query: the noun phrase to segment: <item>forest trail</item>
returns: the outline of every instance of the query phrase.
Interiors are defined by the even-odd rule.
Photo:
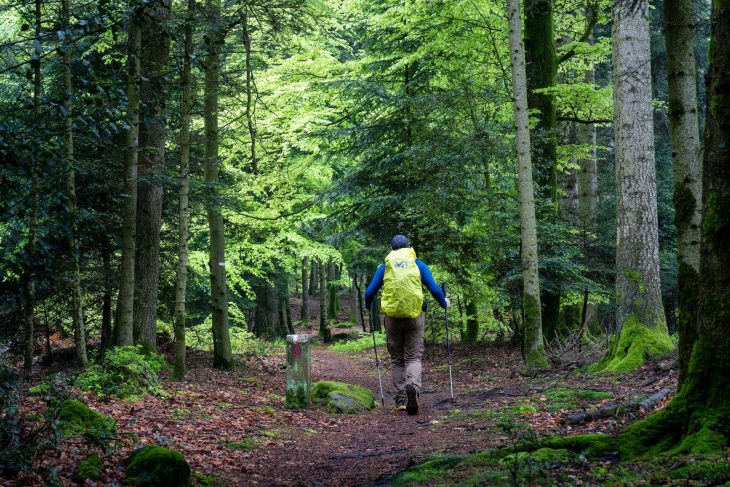
[[[622,381],[566,372],[553,372],[530,378],[519,373],[523,362],[518,352],[504,347],[456,345],[453,350],[455,403],[450,403],[446,350],[442,343],[434,347],[427,340],[423,366],[423,384],[419,416],[410,416],[394,410],[392,386],[384,346],[378,346],[386,400],[385,408],[380,406],[377,373],[372,349],[344,354],[319,343],[311,347],[312,381],[333,380],[364,386],[372,391],[379,406],[370,412],[353,415],[335,415],[316,404],[306,410],[284,409],[285,357],[280,347],[237,358],[237,365],[232,371],[211,370],[209,353],[189,351],[189,379],[184,382],[163,381],[168,397],[145,397],[140,403],[105,399],[83,392],[82,399],[94,408],[115,418],[120,432],[134,433],[142,444],[158,443],[182,451],[196,475],[198,485],[363,486],[384,484],[411,465],[432,456],[473,453],[514,442],[523,431],[535,431],[539,434],[562,434],[615,431],[620,425],[646,412],[566,427],[561,420],[571,412],[673,387],[677,375],[650,364]],[[64,439],[61,448],[47,452],[41,460],[46,467],[54,466],[60,478],[71,478],[80,458],[92,451],[81,439]],[[99,486],[124,476],[124,459],[140,444],[129,440],[108,456]],[[42,400],[26,396],[24,410],[42,412]],[[333,328],[333,334],[352,332],[351,328]],[[317,335],[316,327],[297,331]]]

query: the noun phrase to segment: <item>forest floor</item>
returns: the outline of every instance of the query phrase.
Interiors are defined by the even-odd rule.
[[[235,370],[221,371],[210,368],[211,359],[208,353],[189,351],[189,374],[187,382],[162,381],[168,397],[147,397],[138,403],[99,398],[92,393],[80,393],[81,398],[91,407],[116,419],[118,432],[134,433],[142,444],[157,443],[181,451],[191,465],[198,485],[289,485],[328,486],[389,484],[398,473],[417,463],[435,456],[470,454],[514,443],[531,435],[563,435],[593,432],[614,432],[622,425],[648,413],[644,410],[571,426],[563,421],[568,415],[588,408],[650,395],[666,388],[675,390],[676,372],[664,364],[649,364],[632,374],[618,377],[585,375],[578,372],[554,371],[535,376],[522,375],[520,351],[483,345],[452,346],[455,402],[450,402],[446,348],[426,346],[420,413],[415,417],[394,410],[388,365],[382,366],[387,406],[356,415],[334,415],[316,405],[306,410],[284,409],[285,357],[282,349],[275,349],[265,356],[237,356]],[[379,400],[377,373],[372,349],[346,355],[317,344],[311,351],[313,381],[334,380],[368,387]],[[17,485],[35,485],[52,475],[62,485],[73,485],[73,473],[80,460],[97,449],[78,438],[61,440],[60,446],[41,455],[32,469],[13,482]],[[606,458],[599,462],[579,464],[561,470],[559,483],[598,484],[609,478],[619,459]],[[104,468],[100,481],[86,485],[111,485],[124,478],[124,459],[140,444],[126,438],[115,449],[102,453]],[[46,405],[36,396],[24,394],[20,403],[24,413],[41,413]],[[458,484],[469,472],[456,473],[445,483]],[[47,377],[51,370],[40,370],[33,383]],[[316,330],[302,329],[303,333],[316,334]],[[379,348],[380,357],[386,354],[383,346]],[[332,331],[349,332],[352,327]]]

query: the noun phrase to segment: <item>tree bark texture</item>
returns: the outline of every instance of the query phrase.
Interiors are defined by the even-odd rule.
[[[542,333],[539,278],[538,271],[536,220],[533,188],[526,78],[525,69],[525,56],[522,40],[522,32],[519,0],[508,0],[510,55],[512,66],[512,85],[514,96],[514,112],[516,135],[518,179],[518,188],[520,208],[521,236],[521,254],[523,278],[523,319],[525,347],[525,360],[528,368],[541,368],[547,366]]]
[[[302,259],[301,288],[302,289],[301,296],[302,303],[301,306],[301,314],[300,321],[304,324],[309,323],[309,307],[308,270],[309,260],[306,256]]]
[[[25,340],[23,370],[27,376],[32,373],[34,347],[35,343],[34,335],[35,321],[36,289],[35,283],[36,275],[36,247],[38,208],[38,196],[39,162],[37,156],[32,156],[30,173],[31,185],[31,206],[28,224],[27,261],[27,268],[24,285],[24,308]],[[35,123],[41,123],[41,111],[42,77],[40,61],[42,52],[41,0],[35,0],[34,20],[35,26],[35,49],[33,66],[33,118]]]
[[[74,342],[77,362],[81,367],[85,367],[87,362],[86,344],[82,306],[81,301],[80,252],[78,236],[78,211],[75,184],[75,179],[72,111],[73,107],[73,88],[71,68],[72,56],[72,37],[67,35],[64,39],[64,49],[62,58],[63,66],[64,92],[63,105],[66,112],[64,122],[64,146],[67,169],[67,208],[69,220],[69,242],[71,262],[72,323],[74,334]],[[70,28],[69,0],[61,0],[61,24]]]
[[[141,65],[140,102],[142,110],[139,131],[138,190],[136,228],[134,333],[134,343],[142,345],[145,351],[156,351],[156,318],[160,268],[160,236],[163,189],[160,182],[160,177],[165,161],[166,117],[166,81],[164,77],[168,67],[170,37],[166,26],[170,13],[170,0],[153,0],[146,3],[141,16]]]
[[[229,330],[227,286],[226,281],[224,223],[217,201],[217,189],[219,169],[219,130],[218,126],[220,62],[220,45],[224,35],[220,32],[221,16],[220,0],[207,0],[206,4],[211,24],[207,37],[206,52],[204,63],[205,78],[204,99],[205,161],[204,180],[211,189],[211,201],[207,202],[207,216],[210,233],[209,265],[210,273],[213,341],[214,356],[213,365],[217,368],[232,368],[233,364]]]
[[[544,198],[550,198],[556,209],[558,204],[557,141],[556,135],[557,117],[554,95],[536,93],[535,90],[555,87],[557,82],[557,61],[553,23],[553,0],[525,0],[524,9],[525,20],[524,41],[524,49],[526,62],[527,104],[530,110],[538,110],[534,136],[531,139],[531,153],[536,171],[536,181],[539,194]]]
[[[693,345],[697,337],[697,330],[693,327],[698,309],[699,269],[700,265],[701,183],[701,147],[699,138],[698,109],[696,87],[696,65],[694,55],[694,19],[691,0],[667,0],[664,6],[664,18],[666,33],[668,91],[669,99],[669,117],[674,183],[675,224],[677,229],[678,291],[678,327],[679,337],[678,358],[680,383],[685,378]]]
[[[464,341],[467,343],[476,343],[479,338],[479,329],[478,310],[476,301],[468,297],[465,299],[466,323],[466,327],[464,335]]]
[[[313,260],[311,264],[310,280],[309,291],[311,296],[318,296],[319,269],[319,264],[317,260]]]
[[[174,323],[175,357],[174,361],[173,378],[180,380],[186,377],[186,339],[185,335],[186,313],[186,299],[188,256],[189,222],[189,171],[190,149],[190,130],[192,103],[192,76],[191,72],[193,49],[193,24],[192,19],[195,12],[195,0],[188,0],[187,11],[189,18],[185,25],[184,32],[184,50],[183,69],[181,79],[181,110],[179,206],[178,261],[175,294]]]
[[[331,340],[331,332],[327,325],[327,311],[326,307],[327,297],[327,266],[322,262],[318,263],[319,275],[319,308],[320,312],[319,327],[319,332],[325,343],[329,343]]]
[[[336,273],[336,267],[334,262],[330,261],[327,266],[328,286],[327,292],[328,300],[328,305],[327,316],[328,320],[337,320],[338,298],[338,290],[336,285],[332,284],[337,278]]]
[[[651,85],[650,38],[648,18],[648,0],[622,0],[612,5],[613,62],[615,155],[617,211],[616,292],[617,305],[616,318],[621,338],[613,346],[602,366],[604,370],[625,371],[632,370],[642,364],[646,356],[660,355],[671,350],[661,299],[656,183]]]
[[[133,345],[134,293],[135,273],[136,231],[138,151],[140,95],[139,90],[141,33],[137,12],[131,17],[128,32],[127,54],[128,60],[126,85],[127,105],[126,123],[127,129],[125,138],[126,145],[124,175],[124,206],[122,224],[122,253],[120,267],[120,285],[117,309],[116,340],[119,346]]]

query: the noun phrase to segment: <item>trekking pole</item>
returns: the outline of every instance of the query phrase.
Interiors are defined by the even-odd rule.
[[[451,401],[454,401],[453,385],[452,372],[451,355],[450,348],[450,340],[448,322],[448,307],[445,310],[445,323],[447,343],[448,359],[448,367],[449,373],[450,389]],[[441,286],[444,297],[446,296],[446,283],[444,282]]]
[[[371,303],[370,312],[370,325],[371,333],[373,340],[373,345],[375,354],[376,364],[378,375],[380,394],[382,406],[385,407],[383,390],[381,374],[380,368],[375,337],[375,331],[373,311],[373,306]]]

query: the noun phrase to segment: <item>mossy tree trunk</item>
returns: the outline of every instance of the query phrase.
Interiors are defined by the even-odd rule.
[[[699,302],[698,298],[700,257],[701,187],[701,146],[699,138],[698,111],[696,88],[696,65],[694,55],[694,38],[692,0],[669,0],[665,2],[664,15],[667,47],[667,71],[669,102],[669,115],[674,183],[675,222],[677,230],[678,289],[679,377],[680,384],[686,376],[689,360],[697,333],[694,327]]]
[[[73,49],[70,36],[64,36],[64,48],[62,57],[64,85],[63,105],[66,112],[64,120],[64,147],[67,170],[67,208],[69,219],[69,245],[71,256],[71,266],[72,319],[76,356],[76,360],[81,367],[85,367],[87,363],[86,342],[81,297],[82,299],[80,264],[80,243],[78,237],[78,208],[76,194],[74,152],[73,121],[73,87],[71,67]],[[61,25],[70,28],[69,0],[61,0]]]
[[[139,90],[141,35],[138,12],[131,16],[128,30],[127,53],[127,74],[126,87],[127,103],[125,144],[124,191],[124,206],[122,224],[122,251],[120,267],[120,285],[117,308],[117,320],[115,333],[117,345],[124,346],[133,344],[133,324],[135,269],[136,235],[138,150],[139,118]]]
[[[175,353],[173,375],[174,380],[183,380],[186,375],[186,338],[185,334],[186,316],[186,301],[189,227],[189,177],[190,143],[190,130],[192,103],[192,69],[193,41],[193,19],[195,11],[196,0],[188,0],[187,9],[188,19],[185,24],[184,31],[184,48],[183,69],[181,79],[181,114],[180,137],[180,170],[179,203],[178,265],[177,269],[174,314],[174,325]]]
[[[228,308],[228,298],[225,267],[225,248],[224,223],[219,206],[217,185],[220,165],[219,154],[219,130],[218,126],[220,62],[220,49],[225,34],[221,31],[221,0],[207,0],[206,7],[208,11],[210,26],[207,37],[205,58],[203,63],[205,75],[204,102],[205,166],[204,178],[206,183],[211,189],[210,199],[207,203],[207,216],[210,232],[209,266],[210,274],[212,317],[213,347],[214,349],[213,366],[217,368],[232,368],[234,364],[232,357],[229,329]]]
[[[525,67],[525,57],[522,39],[522,29],[520,15],[519,0],[508,0],[508,7],[510,50],[512,68],[512,85],[514,96],[514,113],[516,134],[518,181],[518,188],[520,208],[521,238],[521,253],[523,280],[523,322],[526,364],[528,368],[542,368],[547,366],[542,333],[542,329],[538,267],[536,222],[530,146],[530,138]]]
[[[170,10],[170,0],[153,0],[145,3],[141,17],[141,68],[140,103],[143,111],[139,128],[139,145],[136,232],[135,274],[134,343],[142,345],[146,352],[156,352],[156,335],[157,309],[160,269],[160,232],[162,220],[162,200],[163,190],[159,179],[164,168],[165,158],[167,103],[165,74],[168,68],[170,37],[167,27]]]
[[[479,338],[479,331],[478,308],[475,300],[468,296],[465,300],[466,322],[466,326],[463,338],[466,343],[476,343]]]
[[[672,348],[667,329],[661,299],[656,180],[654,153],[653,115],[651,92],[650,36],[648,18],[648,0],[641,0],[637,2],[622,1],[612,4],[613,61],[615,154],[617,206],[616,296],[617,303],[616,318],[619,334],[602,361],[594,366],[593,371],[627,372],[635,369],[644,363],[645,358],[667,354]]]

